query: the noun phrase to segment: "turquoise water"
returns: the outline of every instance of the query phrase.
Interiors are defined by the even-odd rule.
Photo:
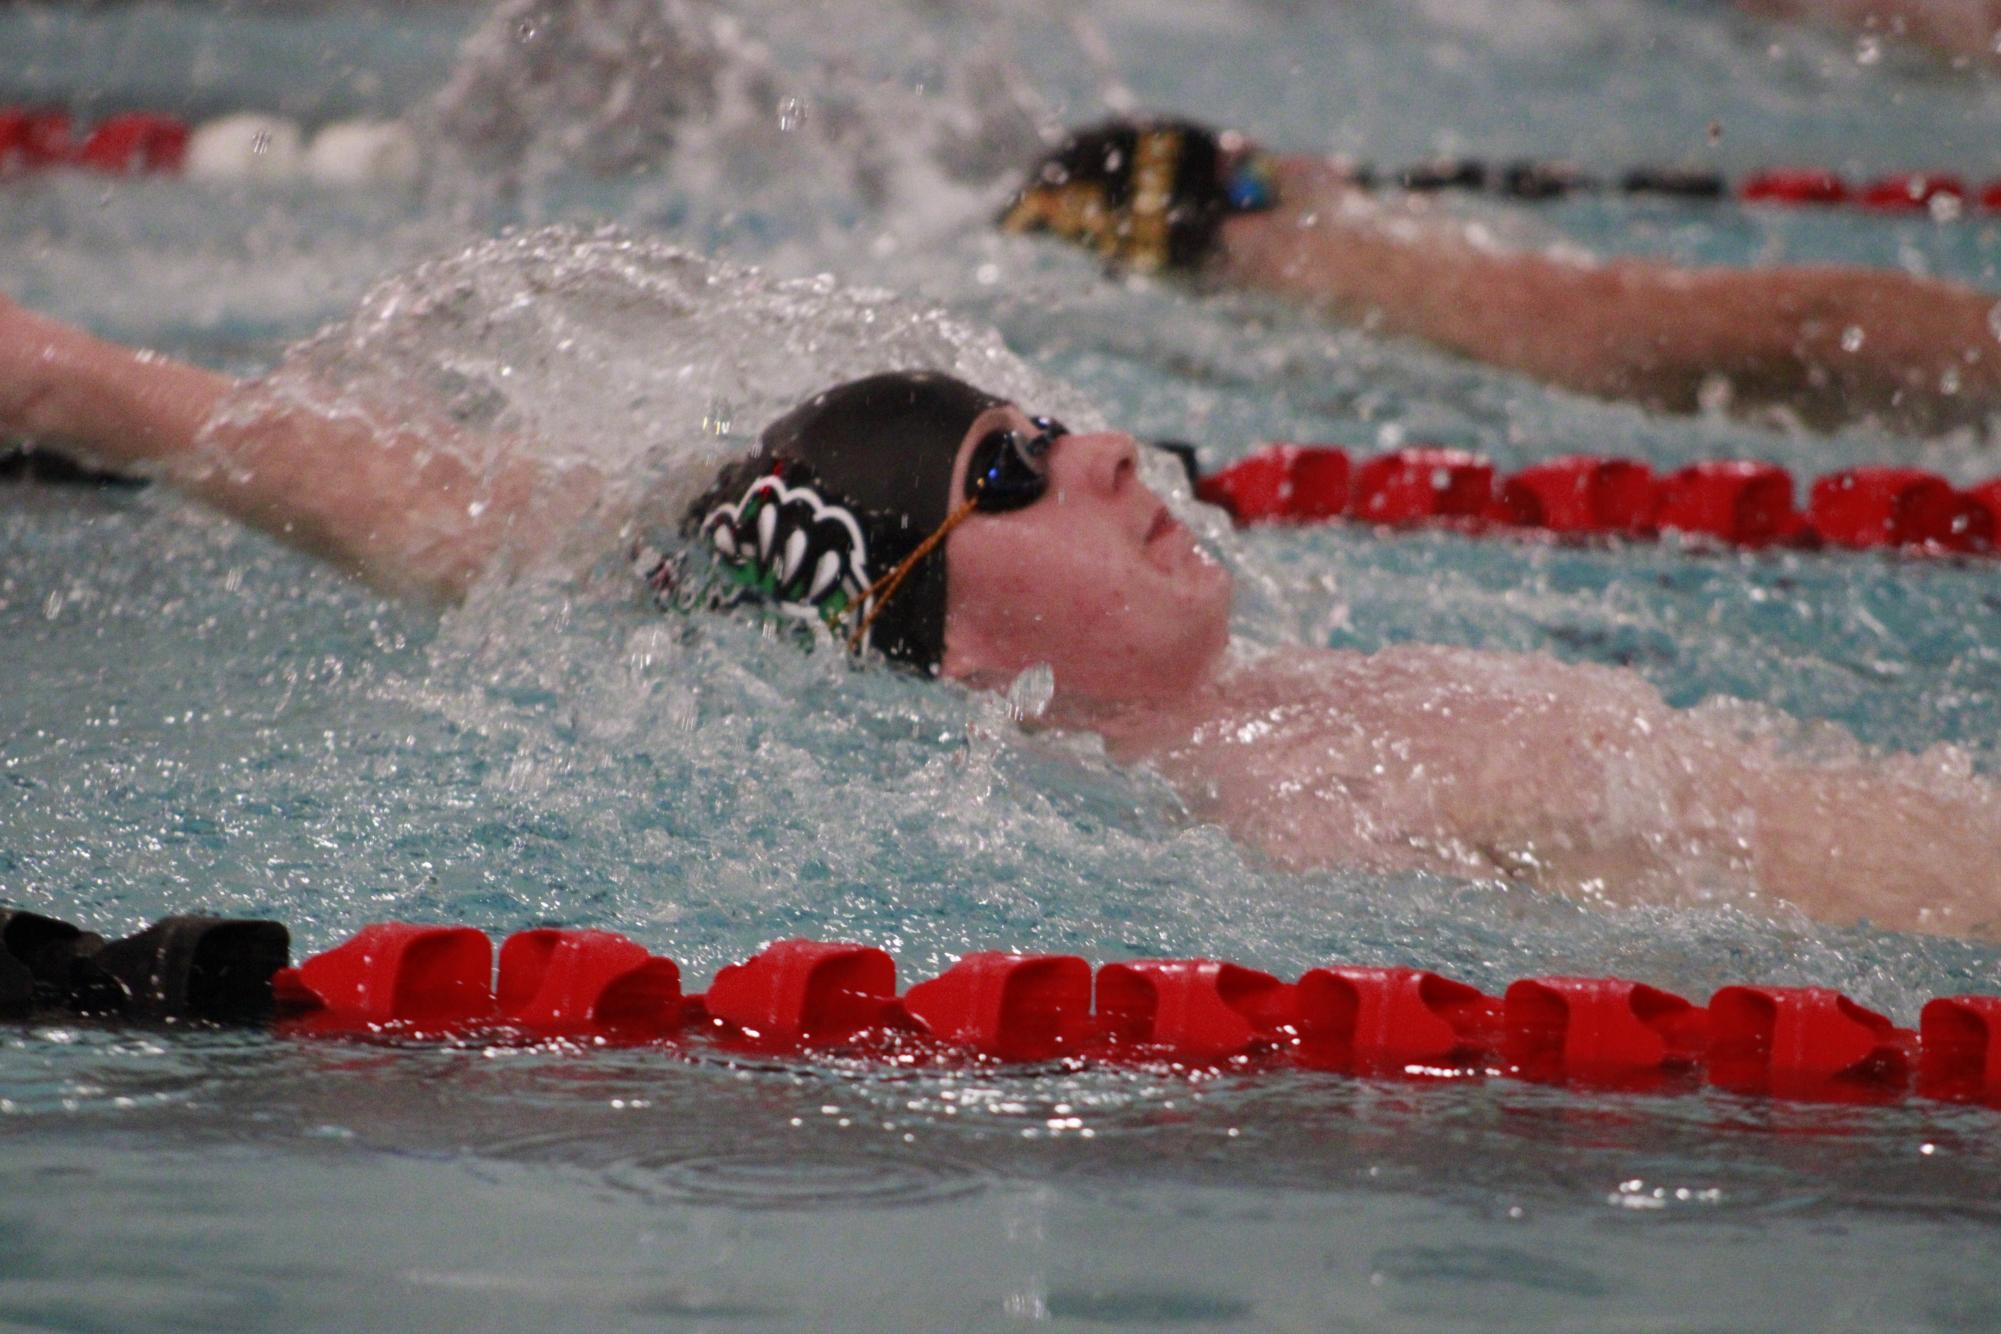
[[[1193,1080],[1150,1071],[901,1073],[832,1061],[746,1063],[673,1051],[408,1049],[74,1025],[0,1033],[0,1317],[27,1328],[540,1327],[1153,1327],[1989,1325],[1998,1319],[1995,1117],[1984,1108],[1779,1106],[1711,1092],[1654,1099],[1495,1082],[1412,1086],[1301,1075]],[[693,985],[771,937],[802,934],[881,944],[916,978],[971,948],[1065,949],[1096,958],[1205,952],[1289,975],[1329,959],[1433,965],[1493,991],[1521,974],[1619,972],[1697,997],[1732,979],[1834,985],[1908,1023],[1925,997],[2001,984],[1994,947],[1821,925],[1742,901],[1612,912],[1437,877],[1274,873],[1085,743],[1016,730],[1002,702],[774,649],[743,624],[661,622],[602,582],[499,592],[441,619],[394,604],[162,494],[20,488],[0,496],[0,894],[113,931],[194,907],[287,920],[304,954],[382,918],[613,927],[680,960]],[[1509,464],[1579,448],[1667,463],[1718,454],[1771,457],[1808,473],[1864,460],[1913,459],[1965,480],[2001,472],[1991,447],[1854,430],[1826,440],[1715,419],[1653,420],[1255,304],[1103,284],[1083,257],[985,235],[980,181],[891,182],[884,205],[834,167],[712,189],[697,124],[665,171],[609,183],[553,175],[510,197],[53,181],[0,190],[0,288],[97,329],[241,372],[264,370],[383,275],[506,223],[601,217],[779,269],[899,287],[998,327],[1016,351],[1137,431],[1199,438],[1218,461],[1271,437],[1464,443]],[[1129,5],[1009,17],[999,39],[1021,86],[1057,115],[1087,115],[1107,88],[1252,128],[1277,143],[1403,160],[1432,151],[1709,160],[1732,172],[1780,158],[2001,175],[1993,144],[2001,84],[1689,4]],[[1639,670],[1678,704],[1735,699],[1901,752],[1950,743],[1993,772],[2001,616],[1989,564],[1537,545],[1334,529],[1247,535],[1233,549],[1253,634],[1362,648],[1419,640],[1540,651]],[[304,118],[422,111],[478,12],[139,6],[0,14],[0,97],[73,97],[80,105],[279,106]],[[1583,203],[1496,224],[1596,247],[1712,261],[1833,257],[1903,265],[2000,290],[1995,226]],[[848,97],[866,118],[921,81],[944,114],[995,104],[954,82],[992,26],[922,6],[847,25],[772,8],[743,14],[819,125]]]

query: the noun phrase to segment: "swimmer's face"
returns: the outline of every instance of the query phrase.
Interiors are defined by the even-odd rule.
[[[1047,491],[1032,503],[1000,513],[975,511],[953,530],[946,545],[948,582],[943,672],[950,677],[1000,685],[1038,662],[1050,665],[1060,692],[1102,699],[1135,699],[1183,693],[1209,676],[1227,643],[1232,579],[1138,478],[1136,444],[1129,435],[1058,435],[1046,453]],[[968,461],[979,444],[996,430],[1015,430],[1025,442],[1043,431],[1010,404],[981,414],[962,441],[953,475],[953,497],[964,496]]]

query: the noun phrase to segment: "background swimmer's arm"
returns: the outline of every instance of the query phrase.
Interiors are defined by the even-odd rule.
[[[482,450],[492,461],[476,467],[464,453],[440,447],[448,438],[432,423],[406,429],[358,418],[332,419],[303,408],[266,409],[243,423],[217,422],[217,409],[242,386],[229,378],[160,356],[106,342],[0,298],[0,438],[18,438],[69,451],[103,466],[146,472],[235,517],[396,592],[446,599],[461,594],[482,574],[504,560],[527,561],[550,550],[596,504],[601,481],[586,469],[572,469],[558,482],[526,451]]]
[[[1742,8],[1771,17],[1817,19],[1840,24],[1862,32],[1903,38],[1952,57],[2001,63],[2001,0],[1739,0]]]
[[[1497,248],[1419,199],[1402,206],[1349,189],[1321,164],[1287,159],[1282,166],[1280,208],[1227,221],[1217,271],[1226,282],[1301,299],[1342,318],[1407,335],[1577,391],[1685,412],[1712,400],[1738,408],[1780,407],[1817,426],[1830,426],[1867,416],[1927,433],[1962,425],[1980,428],[2001,406],[2001,344],[1990,321],[1999,299],[1961,287],[1891,272],[1835,267],[1688,270],[1642,259],[1591,263]]]

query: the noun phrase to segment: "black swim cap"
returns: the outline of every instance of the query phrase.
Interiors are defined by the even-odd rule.
[[[1189,270],[1198,267],[1216,245],[1220,225],[1228,215],[1271,206],[1270,189],[1255,190],[1257,157],[1239,137],[1178,119],[1113,120],[1076,131],[1039,163],[997,220],[1007,231],[1049,231],[1089,245],[1115,264],[1140,271]]]
[[[1005,402],[943,373],[898,371],[841,384],[809,399],[767,427],[753,455],[723,469],[714,485],[688,513],[685,526],[713,552],[728,584],[718,601],[766,603],[789,615],[855,627],[870,609],[854,605],[877,578],[892,569],[944,523],[953,506],[951,479],[959,445],[978,416]],[[947,563],[940,549],[925,556],[876,615],[865,642],[893,660],[935,672],[943,658]]]

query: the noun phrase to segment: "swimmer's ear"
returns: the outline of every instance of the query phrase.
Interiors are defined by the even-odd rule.
[[[1230,214],[1271,208],[1276,202],[1275,178],[1268,158],[1239,136],[1185,121],[1162,119],[1121,119],[1078,130],[1036,164],[996,221],[1009,232],[1050,232],[1088,247],[1119,269],[1142,272],[1189,271],[1198,268],[1214,250],[1221,221]]]

